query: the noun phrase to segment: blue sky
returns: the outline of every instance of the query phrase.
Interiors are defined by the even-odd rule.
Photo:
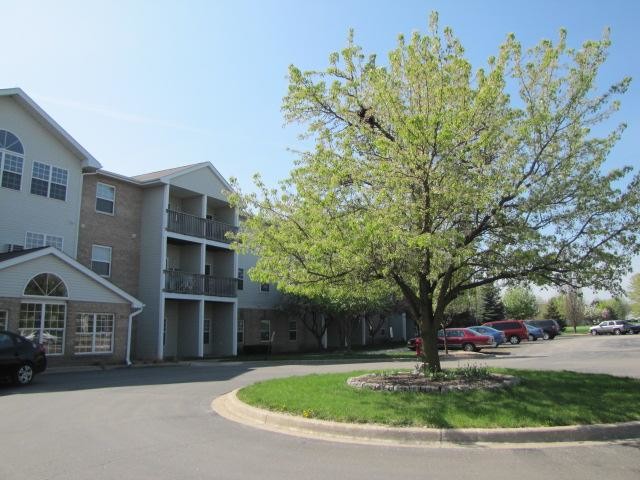
[[[383,55],[393,48],[398,34],[426,29],[429,11],[439,10],[441,24],[452,26],[474,65],[481,66],[510,32],[514,32],[524,46],[531,46],[543,38],[556,38],[560,27],[568,28],[570,45],[577,46],[587,39],[599,38],[605,26],[611,27],[613,45],[599,81],[603,88],[627,75],[636,78],[614,122],[626,121],[630,126],[610,157],[609,165],[640,165],[637,158],[640,144],[640,64],[637,52],[640,45],[640,2],[630,1],[374,1],[173,1],[0,1],[3,20],[3,66],[0,87],[20,86],[109,170],[128,175],[209,160],[227,177],[236,176],[244,187],[249,187],[252,173],[261,172],[269,184],[287,175],[294,158],[286,149],[299,147],[295,127],[283,127],[280,104],[287,87],[286,68],[292,63],[304,69],[324,68],[329,53],[343,47],[349,27],[355,29],[356,39],[366,51]]]

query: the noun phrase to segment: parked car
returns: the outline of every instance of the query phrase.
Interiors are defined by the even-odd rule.
[[[415,337],[410,339],[407,341],[407,348],[410,350],[416,350],[416,342],[419,337]]]
[[[541,320],[528,320],[527,323],[536,327],[541,328],[544,332],[543,338],[546,340],[551,340],[560,334],[560,326],[556,320],[548,319],[543,319]]]
[[[483,326],[488,326],[504,332],[506,337],[511,344],[518,344],[523,340],[528,340],[529,335],[523,321],[519,320],[502,320],[498,321],[493,321],[484,323]]]
[[[633,323],[629,322],[625,322],[631,330],[632,331],[629,333],[638,334],[640,333],[640,324]]]
[[[0,376],[9,377],[16,383],[23,385],[29,384],[32,381],[35,374],[43,372],[46,368],[47,362],[44,346],[33,342],[18,334],[6,331],[0,331]]]
[[[608,334],[619,335],[623,334],[632,333],[632,329],[629,323],[621,320],[611,320],[607,321],[604,321],[597,325],[589,328],[589,333],[592,335],[597,335]]]
[[[496,347],[496,341],[492,335],[482,335],[468,328],[448,328],[444,333],[442,329],[438,331],[438,345],[441,349],[445,347],[445,334],[446,336],[447,348],[460,348],[466,351],[479,351],[485,347]]]
[[[507,339],[505,334],[501,331],[491,327],[487,326],[471,326],[467,328],[478,333],[482,335],[489,335],[493,336],[496,341],[496,347],[501,344],[506,343]]]
[[[528,322],[524,322],[526,329],[527,327],[528,335],[528,340],[531,341],[536,341],[540,338],[544,338],[544,333],[543,329],[530,324]]]

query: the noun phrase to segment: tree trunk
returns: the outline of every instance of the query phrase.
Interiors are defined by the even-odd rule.
[[[421,326],[420,324],[423,346],[423,360],[427,365],[427,369],[431,372],[437,372],[441,371],[441,368],[438,349],[437,326],[433,319],[427,319],[423,316],[421,319]]]

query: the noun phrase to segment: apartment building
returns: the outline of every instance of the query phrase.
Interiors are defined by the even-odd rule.
[[[269,346],[273,352],[312,350],[318,344],[297,318],[289,318],[281,307],[282,298],[275,285],[252,282],[248,273],[258,259],[251,255],[236,255],[228,235],[238,230],[238,213],[225,198],[231,187],[211,163],[205,162],[129,177],[104,170],[98,162],[20,89],[0,90],[0,253],[0,301],[0,327],[15,330],[47,344],[50,356],[73,362],[121,362],[132,358],[153,360],[236,355],[239,349]],[[325,346],[341,345],[334,326],[326,333]],[[354,345],[367,343],[363,326],[355,334]]]
[[[52,364],[68,361],[91,362],[127,362],[130,354],[131,327],[134,315],[140,312],[144,305],[134,297],[76,261],[83,175],[102,166],[20,89],[0,89],[0,249],[0,301],[0,329],[13,330],[45,344]]]
[[[121,288],[138,296],[147,306],[136,320],[134,355],[143,359],[159,359],[235,355],[237,351],[237,255],[231,248],[227,233],[237,231],[238,215],[225,198],[230,186],[210,162],[206,162],[130,177],[100,170],[85,175],[82,196],[77,260]]]

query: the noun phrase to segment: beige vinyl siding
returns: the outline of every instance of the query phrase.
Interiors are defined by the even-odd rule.
[[[24,244],[26,231],[50,234],[64,238],[64,252],[75,258],[77,245],[78,225],[82,184],[81,160],[59,142],[46,128],[30,115],[10,97],[0,97],[0,129],[9,131],[19,138],[24,148],[24,159],[20,191],[0,187],[0,246],[7,244]],[[67,179],[66,202],[30,193],[33,161],[43,163],[67,170]]]
[[[15,297],[19,298],[23,296],[24,288],[31,278],[40,273],[53,273],[62,279],[67,288],[69,299],[86,302],[101,303],[123,303],[125,300],[94,280],[52,255],[47,255],[0,270],[0,297]]]

